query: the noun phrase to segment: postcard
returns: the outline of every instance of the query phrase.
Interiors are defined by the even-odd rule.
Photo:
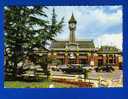
[[[14,6],[4,6],[5,14],[5,39],[4,60],[5,70],[4,74],[5,78],[4,87],[7,88],[99,88],[103,87],[107,88],[112,87],[123,87],[123,76],[122,61],[123,63],[122,54],[122,6],[20,6],[22,7]]]
[[[64,99],[68,98],[73,99],[79,99],[83,98],[92,99],[94,98],[99,99],[127,99],[128,77],[128,66],[127,68],[128,60],[128,34],[128,1],[124,0],[57,0],[5,0],[0,2],[0,36],[1,40],[0,45],[0,95],[1,99],[21,99],[25,98],[38,99]]]

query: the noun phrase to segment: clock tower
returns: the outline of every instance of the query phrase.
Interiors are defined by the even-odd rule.
[[[73,13],[69,21],[69,26],[70,34],[69,39],[69,43],[75,43],[75,35],[76,25],[77,21],[75,19]]]

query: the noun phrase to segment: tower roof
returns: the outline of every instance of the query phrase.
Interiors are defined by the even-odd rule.
[[[69,21],[69,23],[76,23],[76,21],[74,17],[73,12],[72,15]]]

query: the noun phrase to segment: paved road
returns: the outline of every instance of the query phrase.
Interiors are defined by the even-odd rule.
[[[94,71],[93,70],[90,74],[89,72],[89,77],[92,78],[96,78],[101,76],[102,78],[108,80],[106,79],[113,80],[120,79],[121,78],[123,74],[121,70],[117,70],[111,73],[110,71],[110,73],[108,72],[98,73]]]
[[[111,73],[112,72],[104,72],[100,73],[93,71],[89,72],[88,78],[96,79],[100,77],[101,77],[106,80],[108,79],[111,80],[116,80],[121,78],[123,74],[121,70],[117,70]],[[53,76],[54,75],[58,75],[71,76],[75,76],[75,73],[74,75],[72,74],[73,75],[69,74],[66,74],[60,71],[53,71],[55,72],[52,71]]]

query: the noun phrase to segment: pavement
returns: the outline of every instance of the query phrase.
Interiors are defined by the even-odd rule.
[[[122,87],[123,85],[123,74],[122,70],[116,70],[112,72],[95,72],[93,69],[90,73],[89,71],[88,78],[86,81],[89,82],[87,81],[91,82],[90,81],[94,83],[98,84],[100,79],[104,81],[103,82],[107,83],[107,84],[111,86],[109,87]],[[75,79],[76,81],[77,77],[79,80],[79,76],[83,76],[84,75],[72,74],[68,74],[64,73],[61,71],[51,71],[52,75],[52,77],[59,78],[71,79]]]
[[[122,70],[116,70],[112,72],[95,72],[94,70],[88,73],[88,78],[95,78],[95,79],[99,77],[103,77],[101,78],[108,80],[108,79],[111,80],[109,79],[113,80],[120,79],[122,76],[123,75]],[[69,76],[75,76],[78,74],[68,74],[64,73],[61,71],[52,71],[52,73],[51,71],[52,75],[56,75]]]
[[[90,78],[94,78],[101,77],[104,79],[109,80],[113,80],[120,79],[122,76],[123,75],[122,70],[116,70],[112,72],[101,72],[101,73],[93,71],[89,73],[88,77]]]

